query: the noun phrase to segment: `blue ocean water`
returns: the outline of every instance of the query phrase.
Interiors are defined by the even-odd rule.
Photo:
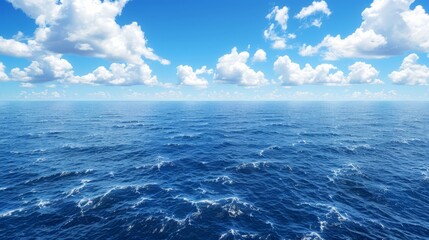
[[[1,102],[0,110],[0,239],[429,239],[429,103],[409,102],[215,102]]]

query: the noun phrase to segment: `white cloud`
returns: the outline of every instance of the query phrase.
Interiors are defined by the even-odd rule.
[[[347,80],[350,84],[360,83],[365,84],[381,84],[383,83],[379,78],[378,80],[379,72],[379,71],[375,69],[372,65],[362,62],[356,62],[348,67],[349,71],[350,71]]]
[[[92,72],[83,76],[74,76],[66,80],[72,83],[93,84],[116,85],[138,85],[142,84],[147,85],[157,85],[158,81],[156,76],[152,76],[152,72],[148,65],[144,64],[128,64],[112,63],[108,70],[103,66],[99,67]]]
[[[23,69],[15,68],[11,70],[11,78],[19,81],[32,82],[45,82],[55,80],[62,80],[67,79],[73,76],[73,68],[71,64],[66,60],[61,58],[61,55],[48,55],[46,56],[41,56],[36,60],[32,62],[29,66]]]
[[[98,92],[90,93],[89,92],[88,96],[94,98],[99,98],[97,99],[104,98],[110,98],[111,96],[109,92],[101,91]]]
[[[44,25],[52,23],[54,19],[58,17],[61,6],[54,1],[38,0],[8,0],[16,9],[20,9],[26,13],[30,17],[36,20],[36,23],[40,25]]]
[[[214,77],[216,81],[223,83],[237,84],[244,86],[258,86],[263,85],[268,83],[268,81],[265,77],[263,72],[259,71],[257,72],[249,67],[247,64],[250,54],[245,51],[238,53],[237,48],[233,47],[230,54],[226,54],[218,59],[218,62],[216,68],[216,73]]]
[[[210,69],[206,69],[208,68],[205,66],[201,67],[203,68],[198,69],[194,72],[192,67],[187,65],[179,65],[177,68],[177,72],[176,74],[179,80],[181,85],[193,86],[201,88],[205,88],[208,86],[208,82],[205,78],[199,77],[199,75],[206,74],[212,74],[214,70]]]
[[[121,14],[121,12],[128,0],[105,1],[95,0],[62,0],[60,5],[57,1],[27,0],[9,0],[15,8],[20,9],[30,17],[34,19],[38,27],[35,34],[35,41],[45,50],[61,54],[70,53],[86,56],[91,56],[123,61],[135,64],[142,64],[144,58],[161,62],[163,64],[169,64],[169,61],[157,56],[151,48],[147,47],[147,42],[144,33],[136,22],[126,25],[120,26],[114,19]],[[25,47],[14,42],[6,42],[2,44],[0,40],[0,53],[6,49],[2,45],[12,45],[16,48],[21,48],[23,56],[28,56],[28,52]]]
[[[350,72],[348,76],[345,76],[343,72],[339,70],[332,64],[323,64],[317,65],[314,69],[310,64],[306,64],[303,69],[296,63],[291,60],[288,55],[278,57],[274,64],[274,70],[279,75],[278,79],[282,82],[282,84],[287,86],[294,85],[319,84],[330,85],[343,85],[359,83],[381,83],[381,80],[377,79],[379,73],[372,65],[361,62],[357,62],[349,67]]]
[[[302,7],[301,11],[294,17],[301,20],[309,18],[309,19],[311,23],[305,24],[304,27],[309,27],[314,26],[320,28],[322,24],[322,19],[321,19],[323,15],[330,16],[331,12],[329,8],[327,3],[323,0],[321,1],[313,1],[311,5],[303,8]],[[317,18],[314,17],[317,16]]]
[[[335,37],[329,36],[331,35],[326,36],[322,42],[316,46],[303,45],[303,46],[300,50],[300,54],[303,56],[311,56],[319,52],[321,49],[325,48],[329,49],[323,53],[325,60],[335,60],[339,58],[365,57],[369,57],[375,49],[386,44],[386,39],[382,35],[376,34],[373,30],[365,31],[363,29],[359,28],[351,35],[343,39],[338,35]],[[382,57],[380,56],[374,55],[371,57]]]
[[[285,31],[287,30],[287,22],[289,17],[288,14],[288,8],[285,6],[281,8],[280,8],[277,6],[275,6],[273,10],[265,17],[270,20],[274,19],[277,23],[277,24],[281,26],[282,30]]]
[[[287,22],[289,17],[288,14],[288,8],[285,6],[281,8],[280,8],[276,5],[274,8],[266,17],[270,22],[269,28],[264,31],[264,38],[267,40],[272,41],[272,48],[275,49],[285,49],[286,47],[286,39],[285,35],[287,28]]]
[[[5,68],[6,68],[2,62],[0,62],[0,81],[5,81],[9,80],[9,78],[5,72]]]
[[[0,54],[5,55],[7,55],[17,57],[30,57],[32,54],[32,50],[29,45],[15,40],[13,39],[4,39],[4,38],[0,36]]]
[[[425,65],[418,64],[417,62],[419,58],[418,55],[413,53],[405,57],[398,71],[394,71],[389,74],[389,78],[396,84],[419,85],[429,85],[429,67]]]
[[[33,88],[34,86],[35,85],[27,82],[24,82],[19,85],[23,88]]]
[[[339,71],[331,72],[332,70],[336,70],[336,67],[330,64],[320,64],[314,68],[310,65],[306,64],[304,68],[301,69],[300,65],[291,61],[290,57],[286,55],[277,59],[274,64],[274,69],[277,74],[279,74],[279,80],[285,85],[296,85],[313,84],[317,84],[340,85],[345,84],[345,78],[343,72]]]
[[[328,4],[323,0],[321,1],[313,1],[311,5],[303,8],[302,7],[301,11],[294,17],[298,19],[303,19],[320,12],[328,16],[332,13],[328,7]]]
[[[266,52],[262,49],[258,49],[255,53],[252,60],[254,62],[265,62],[267,58]]]
[[[28,99],[54,99],[63,97],[66,95],[59,93],[61,92],[53,91],[51,92],[46,89],[45,90],[40,92],[32,91],[31,92],[25,91],[21,91],[20,96],[21,98]]]
[[[359,99],[363,100],[374,99],[391,99],[396,97],[397,96],[397,92],[394,90],[387,91],[383,90],[374,92],[367,90],[363,91],[356,91],[352,93],[350,97],[353,99]]]
[[[32,64],[22,69],[14,67],[11,71],[11,78],[15,80],[34,83],[52,81],[79,83],[122,85],[142,84],[151,85],[157,84],[156,76],[151,76],[151,70],[143,59],[154,60],[166,65],[169,61],[156,55],[152,49],[148,47],[145,35],[138,23],[134,22],[127,25],[119,25],[115,20],[121,13],[128,0],[103,1],[99,0],[64,0],[60,1],[26,0],[8,0],[16,9],[20,9],[28,16],[33,19],[38,26],[32,38],[27,38],[20,32],[12,39],[5,39],[0,36],[0,54],[26,58],[30,60]],[[72,66],[67,60],[63,59],[63,54],[71,54],[96,57],[120,62],[124,64],[113,63],[108,71],[105,67],[99,67],[93,72],[83,76],[74,76]]]
[[[275,29],[275,24],[270,24],[269,28],[265,30],[264,31],[264,36],[265,40],[273,41],[271,47],[274,49],[285,49],[286,47],[286,37],[282,36],[279,36],[276,30]]]
[[[334,60],[340,58],[350,58],[354,57],[371,58],[379,58],[388,56],[401,54],[410,50],[416,50],[429,52],[429,29],[427,23],[429,20],[429,16],[425,11],[422,6],[418,5],[414,9],[410,9],[411,4],[416,0],[374,0],[370,7],[365,9],[362,13],[363,20],[360,26],[350,35],[344,38],[339,35],[335,36],[327,35],[322,42],[314,46],[303,45],[300,52],[303,56],[313,55],[322,51],[322,55],[329,60]]]
[[[315,19],[313,20],[311,25],[319,28],[321,27],[322,23],[320,19]]]

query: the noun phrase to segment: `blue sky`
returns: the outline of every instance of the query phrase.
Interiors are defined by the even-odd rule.
[[[422,0],[290,0],[278,1],[256,0],[219,0],[215,1],[119,0],[115,1],[81,0],[44,1],[40,0],[0,0],[0,100],[264,100],[429,100],[429,14],[429,2]]]

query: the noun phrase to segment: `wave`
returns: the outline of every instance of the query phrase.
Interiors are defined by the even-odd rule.
[[[130,203],[135,199],[138,199],[143,193],[148,194],[155,194],[161,192],[169,192],[169,189],[165,189],[161,188],[158,184],[147,184],[145,185],[136,185],[116,186],[109,189],[104,193],[91,198],[85,197],[79,200],[76,205],[80,208],[82,212],[92,209],[104,209],[112,207],[117,204],[124,201],[129,203],[131,207],[135,204]]]
[[[234,182],[230,177],[223,175],[225,176],[220,176],[214,179],[206,180],[206,182],[221,183],[223,185],[227,184],[230,185],[234,183]]]
[[[328,178],[331,182],[335,182],[336,179],[340,177],[349,176],[365,176],[365,175],[361,170],[360,166],[355,163],[349,163],[340,168],[336,168],[332,170],[332,174],[331,176],[327,176]]]
[[[170,139],[174,139],[185,140],[197,139],[201,138],[201,133],[191,134],[186,134],[180,133],[182,134],[178,134],[170,137]]]
[[[243,216],[252,217],[252,213],[260,211],[252,203],[246,202],[237,197],[229,197],[218,199],[211,199],[191,200],[187,198],[182,198],[181,199],[179,195],[177,198],[189,203],[197,208],[197,212],[190,214],[195,218],[209,218],[212,216],[224,217],[227,216],[231,218],[235,218]]]
[[[276,145],[272,145],[259,151],[259,156],[264,156],[264,153],[268,151],[277,150],[281,149],[280,148],[280,147]]]
[[[81,192],[80,191],[87,185],[87,183],[91,182],[91,180],[86,179],[82,179],[84,180],[81,180],[81,185],[77,187],[72,189],[67,193],[66,197],[69,197],[77,194]]]
[[[388,143],[388,144],[401,145],[406,145],[421,144],[425,144],[426,142],[418,138],[399,138],[401,139],[396,139],[389,142]]]
[[[423,180],[428,181],[429,181],[429,167],[427,168],[423,171],[421,171],[421,175],[423,176]]]
[[[242,163],[235,167],[235,170],[238,172],[251,174],[250,173],[266,170],[269,168],[275,167],[273,166],[275,165],[271,162],[265,161],[258,161],[254,162],[250,162]]]
[[[344,223],[348,222],[352,222],[351,218],[347,213],[343,212],[341,212],[337,207],[330,205],[332,204],[320,203],[314,203],[304,202],[297,205],[300,206],[306,206],[310,208],[306,211],[311,212],[317,214],[320,232],[324,232],[326,229],[333,228],[340,226]]]
[[[57,131],[53,130],[51,131],[47,131],[31,133],[27,133],[20,136],[21,137],[27,139],[36,139],[44,137],[59,137],[62,135],[66,134],[68,132],[61,131]]]
[[[11,210],[1,213],[0,214],[0,218],[4,217],[8,217],[12,216],[16,213],[22,212],[25,209],[23,208],[19,208]]]
[[[161,171],[165,169],[168,169],[176,167],[176,163],[172,161],[164,160],[161,159],[167,159],[165,158],[157,158],[159,161],[153,164],[147,164],[140,166],[136,166],[133,168],[138,170],[141,169],[147,169]]]
[[[87,170],[79,171],[65,171],[57,173],[52,174],[47,176],[42,176],[34,179],[28,180],[24,183],[27,184],[34,184],[44,182],[49,182],[58,181],[62,179],[67,178],[87,175],[92,173],[95,171],[92,169],[85,169]]]
[[[304,240],[324,240],[318,233],[314,232],[311,232],[307,234],[300,239]]]
[[[249,233],[237,230],[231,229],[226,232],[221,234],[221,235],[219,238],[219,240],[236,239],[246,239],[244,240],[250,239],[248,240],[255,239],[268,239],[269,236],[261,236],[260,234],[256,233]]]
[[[337,133],[331,132],[322,132],[324,133],[318,132],[300,132],[299,131],[298,136],[311,137],[318,137],[316,138],[325,137],[336,137],[341,136]]]
[[[42,200],[42,199],[37,203],[37,207],[41,209],[42,208],[44,208],[51,203],[50,202],[49,200]]]

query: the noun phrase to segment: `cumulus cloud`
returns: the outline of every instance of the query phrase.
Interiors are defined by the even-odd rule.
[[[286,31],[287,27],[288,15],[288,8],[285,6],[281,8],[280,8],[277,6],[275,6],[273,10],[265,17],[270,20],[274,19],[277,23],[282,29],[282,30]]]
[[[5,72],[5,68],[6,68],[4,64],[1,61],[0,63],[0,81],[5,81],[9,80],[9,78]]]
[[[310,64],[306,64],[303,69],[299,64],[292,61],[289,56],[285,55],[278,58],[274,64],[274,70],[279,75],[278,79],[282,82],[282,84],[287,86],[296,85],[318,84],[329,85],[341,85],[361,83],[369,83],[371,84],[378,83],[382,81],[377,78],[379,73],[372,65],[361,62],[357,62],[349,67],[350,72],[348,76],[331,64],[320,64],[313,68]]]
[[[238,53],[237,49],[238,48],[234,47],[229,54],[226,54],[218,59],[218,62],[216,68],[216,72],[214,77],[216,81],[223,83],[236,84],[244,86],[259,86],[268,83],[268,81],[265,77],[264,73],[260,71],[256,71],[250,68],[247,64],[250,54],[245,51]]]
[[[112,63],[108,70],[103,66],[99,67],[92,72],[83,76],[74,76],[68,79],[67,82],[78,84],[76,83],[99,85],[97,84],[112,85],[154,85],[158,84],[157,76],[152,76],[152,72],[148,65],[144,64],[130,64]]]
[[[396,84],[419,85],[429,85],[429,67],[425,65],[418,64],[417,62],[419,58],[418,55],[413,53],[405,57],[398,71],[394,71],[389,74],[389,78]]]
[[[309,17],[312,16],[318,15],[319,13],[330,17],[331,13],[327,3],[323,0],[321,1],[313,1],[312,4],[306,7],[302,8],[300,12],[296,15],[295,14],[295,18],[300,19],[304,19]],[[317,19],[312,19],[311,24],[313,26],[320,27],[322,24],[321,18],[315,18]]]
[[[92,98],[98,98],[96,99],[105,98],[110,98],[111,96],[109,92],[103,91],[99,91],[97,92],[89,93],[88,96]]]
[[[17,57],[31,57],[33,51],[29,45],[34,45],[34,41],[31,42],[31,44],[29,42],[28,44],[20,42],[14,39],[4,39],[4,38],[0,36],[0,54],[5,55],[7,55]]]
[[[350,71],[347,78],[347,82],[351,84],[360,84],[358,83],[367,84],[379,84],[383,83],[379,78],[378,80],[379,72],[379,71],[375,69],[372,65],[362,62],[356,62],[348,67],[349,71]]]
[[[163,59],[155,54],[153,50],[147,46],[147,41],[141,28],[136,22],[126,25],[120,26],[114,19],[121,14],[121,12],[128,0],[105,1],[95,0],[63,0],[59,3],[53,0],[49,1],[34,0],[9,0],[15,8],[20,9],[31,18],[33,18],[38,26],[35,36],[35,41],[44,49],[60,54],[71,53],[86,56],[91,56],[105,58],[139,64],[143,62],[142,58],[159,61],[163,64],[169,64],[168,60]],[[28,51],[25,51],[25,47],[15,42],[9,42],[8,45],[13,45],[23,51],[22,55],[28,55]],[[7,45],[0,42],[0,52],[5,49],[2,45]]]
[[[33,88],[34,86],[34,84],[26,82],[24,82],[19,85],[23,88]]]
[[[20,9],[29,17],[35,19],[37,24],[41,25],[45,25],[51,23],[53,23],[55,19],[59,16],[61,5],[57,3],[59,1],[33,0],[8,0],[15,8]]]
[[[300,50],[300,54],[303,56],[312,56],[319,52],[322,49],[327,48],[328,50],[323,53],[325,60],[335,60],[339,58],[366,57],[382,57],[385,55],[372,55],[374,50],[381,46],[385,45],[387,42],[385,38],[381,35],[377,34],[372,30],[365,31],[359,28],[354,33],[343,39],[338,35],[334,37],[330,36],[331,35],[326,36],[322,42],[316,46],[303,45]]]
[[[387,90],[376,91],[374,92],[367,90],[363,91],[356,91],[352,93],[350,97],[353,99],[359,99],[363,100],[374,99],[391,99],[396,97],[397,96],[397,92],[394,90],[385,91]]]
[[[46,56],[42,56],[33,61],[29,66],[23,69],[15,68],[11,70],[11,77],[15,80],[23,81],[28,82],[45,82],[55,80],[60,80],[67,79],[73,76],[73,68],[71,64],[66,60],[61,58],[61,55],[48,55]]]
[[[21,91],[20,96],[21,98],[28,99],[54,99],[64,97],[65,95],[57,91],[50,91],[46,89],[44,90],[39,92],[35,91],[27,92],[29,91]]]
[[[335,36],[327,35],[322,42],[315,46],[303,45],[300,51],[301,56],[310,56],[321,52],[325,59],[332,60],[343,58],[361,57],[362,58],[380,58],[388,56],[401,54],[410,50],[416,50],[429,52],[429,29],[427,24],[429,17],[422,6],[418,5],[413,9],[410,8],[412,3],[416,0],[374,0],[370,7],[365,9],[362,13],[362,24],[351,34],[343,38],[339,35]]]
[[[169,64],[169,61],[158,56],[148,45],[144,33],[138,23],[134,22],[127,25],[119,25],[115,20],[121,13],[128,0],[103,1],[99,0],[64,0],[60,1],[52,0],[47,1],[37,0],[8,0],[15,8],[23,11],[26,15],[35,20],[37,27],[32,38],[24,38],[22,33],[18,33],[13,39],[5,39],[0,36],[0,54],[31,59],[31,64],[23,69],[13,68],[10,74],[12,79],[27,82],[37,83],[57,80],[63,82],[96,84],[119,85],[145,84],[150,85],[157,84],[156,76],[152,76],[150,67],[145,63],[145,59],[157,61],[164,65]],[[98,68],[93,72],[83,76],[73,76],[73,66],[63,58],[63,54],[72,54],[102,58],[122,63],[114,63],[110,66],[109,70],[102,66]]]
[[[287,22],[289,17],[288,12],[288,8],[285,6],[281,8],[277,6],[274,7],[274,8],[266,17],[270,22],[269,28],[264,31],[264,38],[267,40],[272,42],[272,48],[277,49],[285,49],[286,47],[286,38],[285,34],[287,29]]]
[[[253,62],[262,62],[266,61],[267,57],[266,52],[262,49],[258,49],[255,53],[252,59]]]
[[[293,85],[316,84],[341,85],[345,83],[345,79],[343,71],[335,71],[336,67],[331,64],[321,64],[313,68],[310,64],[306,64],[304,68],[301,68],[299,64],[292,62],[288,55],[279,57],[274,64],[274,69],[277,74],[279,74],[279,80],[285,85]],[[335,72],[331,73],[333,69]]]
[[[177,68],[177,72],[176,74],[179,80],[181,85],[193,86],[201,88],[205,88],[208,86],[208,82],[205,78],[199,77],[199,75],[206,74],[212,74],[214,70],[210,69],[207,69],[206,65],[201,68],[194,71],[192,67],[187,65],[179,65]]]
[[[301,11],[294,17],[300,19],[306,18],[319,12],[329,16],[331,13],[330,9],[328,8],[328,4],[323,0],[321,1],[313,1],[311,5],[303,8],[302,7]]]

